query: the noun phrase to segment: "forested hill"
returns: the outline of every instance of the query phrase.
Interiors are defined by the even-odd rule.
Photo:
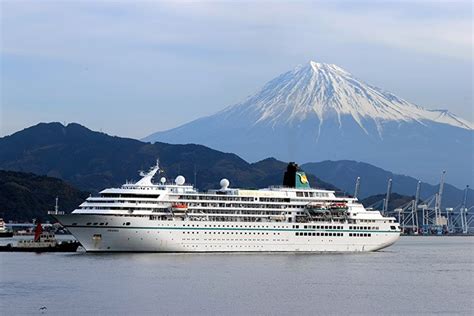
[[[139,180],[138,171],[147,169],[156,163],[158,157],[165,173],[160,175],[172,180],[179,174],[184,175],[188,183],[194,183],[195,174],[198,189],[218,188],[221,178],[229,178],[231,187],[258,188],[281,184],[287,163],[270,158],[251,164],[234,154],[221,152],[204,146],[195,144],[175,145],[163,143],[151,144],[132,139],[112,136],[99,132],[92,131],[81,125],[72,123],[65,126],[59,123],[41,123],[0,139],[0,169],[28,172],[60,178],[82,190],[93,192],[97,192],[105,188],[119,186],[127,180]],[[311,186],[335,190],[335,187],[310,175]]]
[[[41,176],[30,173],[17,172],[0,170],[0,216],[6,220],[19,221],[19,222],[30,221],[35,218],[43,222],[52,219],[46,212],[54,210],[55,202],[55,198],[59,197],[59,207],[61,211],[71,212],[86,199],[89,193],[77,189],[60,179],[45,176]]]

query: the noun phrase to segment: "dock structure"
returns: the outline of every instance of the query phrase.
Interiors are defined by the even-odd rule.
[[[392,190],[392,179],[388,179],[386,197],[366,207],[374,209],[381,209],[381,213],[387,216],[393,216],[398,219],[403,233],[417,235],[430,235],[459,234],[463,235],[474,234],[474,206],[467,207],[467,196],[469,192],[469,185],[465,188],[462,201],[459,205],[452,207],[442,207],[446,171],[442,171],[438,192],[427,198],[421,201],[421,180],[417,184],[414,199],[390,211],[388,207]],[[360,177],[357,177],[356,182],[355,196],[357,197],[360,189]]]
[[[470,234],[474,233],[474,229],[470,228],[474,220],[474,207],[467,208],[462,204],[455,207],[447,207],[443,209],[436,207],[436,200],[439,200],[437,192],[436,194],[423,201],[414,202],[415,200],[409,202],[389,212],[388,215],[394,216],[399,220],[402,231],[406,234],[435,234],[439,235],[444,234]],[[417,219],[421,217],[421,224]]]

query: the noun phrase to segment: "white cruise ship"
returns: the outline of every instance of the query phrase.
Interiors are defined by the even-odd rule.
[[[72,233],[87,251],[92,252],[354,252],[375,251],[392,245],[400,236],[400,225],[391,217],[384,217],[377,211],[366,210],[356,199],[349,197],[337,197],[334,191],[311,189],[306,176],[295,163],[290,163],[284,177],[283,186],[254,190],[231,188],[227,179],[220,180],[220,189],[200,193],[191,185],[185,184],[184,176],[178,176],[173,183],[167,183],[166,178],[161,178],[159,184],[153,184],[152,179],[160,169],[158,163],[146,173],[141,173],[142,179],[132,184],[128,183],[119,188],[111,188],[101,191],[99,197],[90,197],[70,214],[53,216]]]

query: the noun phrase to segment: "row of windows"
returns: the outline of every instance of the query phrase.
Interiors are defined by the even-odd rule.
[[[259,198],[260,202],[274,202],[285,203],[289,203],[290,201],[290,199],[288,198],[273,198],[261,197]]]
[[[165,189],[158,187],[147,187],[149,186],[143,187],[139,187],[135,185],[128,185],[130,183],[127,183],[127,185],[123,185],[122,186],[123,189],[141,190],[158,190],[162,191]]]
[[[343,236],[343,233],[322,232],[296,232],[295,235],[298,236],[324,236],[339,237]]]
[[[269,208],[262,211],[257,209],[249,210],[243,208],[233,209],[228,209],[216,208],[210,209],[198,208],[194,208],[191,210],[195,213],[216,214],[222,214],[226,215],[231,214],[241,214],[246,215],[244,214],[253,215],[278,215],[285,214],[287,213],[280,211],[282,210],[277,210]]]
[[[349,226],[349,230],[378,230],[379,228],[380,227],[364,226]]]
[[[357,221],[360,223],[372,223],[377,221],[375,220],[369,220],[365,219],[361,219]]]
[[[142,200],[112,200],[96,198],[90,198],[86,200],[88,201],[87,202],[91,204],[107,204],[120,203],[125,204],[127,203],[132,204],[161,204],[161,202],[154,199]]]
[[[371,233],[349,233],[349,237],[371,237]]]
[[[107,222],[99,222],[101,223],[96,222],[92,223],[93,222],[89,222],[85,224],[88,226],[107,226],[110,224]],[[121,225],[124,226],[130,226],[131,223],[129,222],[125,222]],[[76,226],[78,224],[76,223],[72,223],[72,226]]]
[[[219,234],[226,235],[224,234],[231,235],[269,235],[269,233],[267,232],[215,232],[217,231],[212,232],[208,232],[204,231],[205,232],[201,232],[202,234]],[[190,231],[183,231],[182,234],[199,234],[201,233],[200,232]],[[280,235],[280,233],[273,233],[273,235]]]
[[[299,197],[329,197],[329,193],[325,192],[310,192],[298,191],[297,193],[296,191],[296,196]]]
[[[159,197],[159,195],[155,195],[151,194],[150,195],[146,194],[128,194],[110,193],[104,193],[100,195],[103,197],[114,198],[112,197],[119,198],[153,198],[155,199]]]
[[[330,215],[333,223],[346,223],[346,219],[345,215],[337,214],[332,214]],[[312,222],[326,222],[329,220],[325,217],[323,217],[317,218],[313,216],[311,219]],[[351,219],[347,219],[347,222],[350,224],[352,220]]]
[[[357,220],[357,223],[369,223],[382,222],[381,220],[371,220],[365,219],[364,219]],[[396,221],[394,220],[383,220],[383,224],[384,223],[393,223]]]
[[[184,224],[183,227],[216,227],[221,228],[219,227],[226,228],[224,227],[233,228],[273,228],[285,228],[285,226],[275,226],[253,225],[222,225],[216,224],[210,225],[212,224],[207,225],[207,224],[202,225],[196,224],[197,225],[191,224]]]
[[[241,208],[262,209],[284,209],[288,208],[288,205],[270,204],[252,204],[230,203],[217,203],[219,204],[211,203],[188,203],[188,206],[193,207],[211,207],[216,208],[218,207],[230,209],[228,208]]]
[[[210,215],[206,216],[206,221],[223,222],[248,222],[252,223],[257,222],[262,222],[262,218],[267,218],[265,217],[250,217],[222,216],[215,216]],[[199,216],[194,217],[189,217],[192,219],[194,218],[198,221],[203,220],[203,216]],[[277,219],[272,220],[275,222],[281,222],[281,220]],[[187,214],[192,216],[194,214]],[[171,220],[171,218],[167,220]],[[211,227],[210,224],[209,227]]]
[[[134,207],[127,207],[109,206],[81,206],[80,209],[89,210],[118,210],[131,211],[135,210],[146,211],[162,210],[162,208],[154,208]]]
[[[234,241],[239,242],[248,241],[253,242],[251,241],[264,242],[268,242],[271,240],[269,239],[246,239],[248,238],[235,239],[229,238],[231,239],[225,238],[219,239],[212,238],[214,239],[210,238],[208,239],[204,238],[201,240],[206,241]],[[198,238],[184,238],[181,240],[186,241],[200,241],[200,239]],[[275,241],[275,240],[276,239],[272,240]]]
[[[195,224],[197,225],[191,224],[185,224],[182,226],[187,227],[227,227],[234,228],[232,227],[241,228],[287,228],[284,226],[278,226],[280,225],[274,226],[269,226],[257,225],[253,226],[249,225],[208,225],[207,224],[203,225]],[[342,226],[335,226],[309,225],[302,225],[304,229],[337,229],[341,230],[345,228]],[[363,229],[370,230],[370,227],[356,227],[352,228],[349,229]],[[291,225],[293,229],[299,229],[300,225]],[[378,227],[374,227],[371,229],[378,229]]]
[[[245,197],[237,196],[239,197],[234,196],[234,197],[230,196],[214,195],[184,195],[180,197],[182,198],[180,199],[189,200],[208,200],[229,201],[254,201],[258,199],[255,197]]]
[[[103,225],[107,226],[108,224],[108,222],[104,222],[106,223],[102,222],[98,223],[99,222],[91,223],[93,222],[89,222],[85,225],[90,226],[105,226]],[[72,223],[72,226],[76,226],[78,224],[76,223]]]
[[[204,245],[204,247],[208,248],[224,248],[222,247],[231,248],[263,248],[263,246],[261,245],[224,245],[226,246],[220,245]],[[183,245],[183,247],[190,248],[196,248],[199,246],[197,245]]]
[[[326,226],[304,225],[304,229],[343,229],[343,226]]]

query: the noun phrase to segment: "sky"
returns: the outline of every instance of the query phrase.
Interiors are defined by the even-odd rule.
[[[337,64],[368,83],[385,89],[409,101],[431,109],[446,109],[473,122],[473,9],[471,1],[256,1],[208,2],[182,1],[169,2],[147,1],[17,1],[0,0],[0,138],[40,122],[58,121],[65,123],[76,122],[112,135],[141,138],[154,132],[169,129],[202,116],[210,115],[249,96],[274,77],[310,60]]]

